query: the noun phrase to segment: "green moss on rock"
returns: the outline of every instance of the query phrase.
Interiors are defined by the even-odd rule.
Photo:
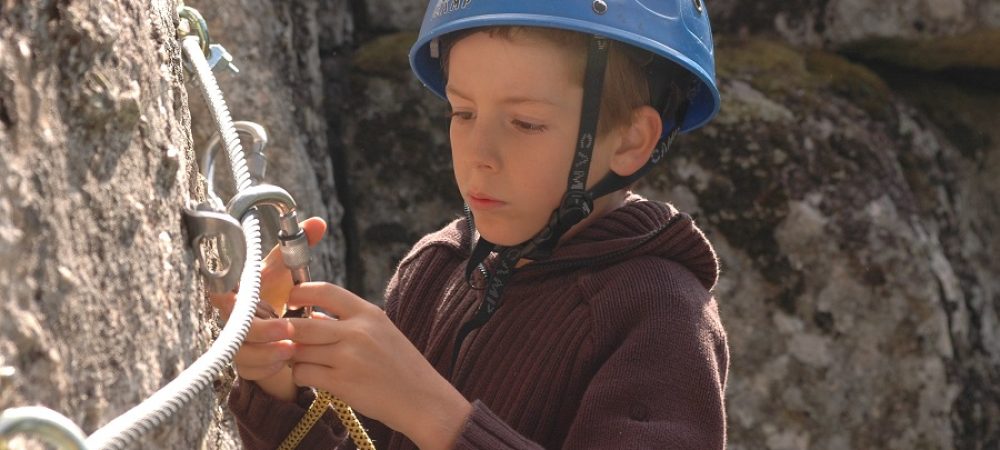
[[[805,62],[814,82],[851,101],[877,119],[886,119],[890,113],[890,101],[891,93],[889,88],[879,75],[865,67],[854,63],[836,54],[817,50],[813,50],[806,53]]]
[[[740,80],[746,82],[772,100],[781,102],[803,91],[827,90],[857,105],[875,118],[886,118],[891,92],[883,80],[874,72],[839,55],[821,50],[799,49],[784,43],[764,38],[753,37],[745,39],[720,39],[717,47],[718,75],[720,79]]]
[[[783,43],[763,38],[733,39],[721,37],[716,44],[717,75],[721,79],[738,79],[746,81],[757,90],[770,97],[775,96],[781,97],[788,90],[788,86],[797,86],[802,84],[809,75],[801,52]]]
[[[979,29],[964,34],[913,41],[894,38],[876,38],[859,42],[843,49],[846,53],[858,58],[892,64],[897,66],[928,71],[937,71],[947,69],[979,69],[1000,70],[1000,29]]]

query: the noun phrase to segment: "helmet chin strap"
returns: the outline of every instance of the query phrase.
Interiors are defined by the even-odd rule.
[[[487,276],[484,297],[473,318],[464,323],[457,332],[452,361],[453,369],[465,338],[472,332],[485,324],[501,305],[501,297],[506,283],[521,259],[539,260],[549,257],[562,236],[571,228],[592,214],[594,200],[628,186],[640,178],[662,159],[679,130],[687,105],[687,100],[679,107],[673,123],[673,129],[658,144],[646,164],[630,176],[624,177],[611,172],[603,178],[592,189],[587,190],[586,185],[596,139],[605,70],[608,58],[609,39],[594,35],[589,43],[584,85],[579,135],[567,184],[567,190],[558,208],[552,214],[547,224],[535,236],[521,244],[509,247],[500,247],[480,236],[473,249],[466,267],[466,280],[471,286],[473,274],[477,269]],[[498,259],[492,272],[486,270],[483,263],[494,251],[498,251]],[[467,219],[472,223],[473,218],[466,205]]]

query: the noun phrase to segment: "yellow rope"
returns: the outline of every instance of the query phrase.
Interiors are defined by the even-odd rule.
[[[373,443],[350,407],[344,402],[325,391],[317,390],[315,398],[307,412],[289,434],[279,447],[279,450],[294,450],[325,412],[328,407],[332,405],[336,414],[349,433],[356,446],[360,450],[376,450]]]

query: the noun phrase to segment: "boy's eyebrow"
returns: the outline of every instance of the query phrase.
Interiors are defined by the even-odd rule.
[[[447,84],[445,88],[446,96],[450,97],[452,96],[456,96],[464,98],[469,98],[468,96],[452,86],[451,84]]]
[[[501,100],[502,103],[507,104],[532,103],[539,103],[554,106],[560,106],[560,104],[547,98],[541,97],[532,97],[528,96],[514,95],[515,96],[506,97]],[[451,84],[447,85],[445,90],[448,97],[455,96],[466,99],[470,99],[470,96],[453,87]]]

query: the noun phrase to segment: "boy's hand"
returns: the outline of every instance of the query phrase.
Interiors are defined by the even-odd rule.
[[[362,413],[406,435],[421,448],[428,449],[451,447],[472,408],[470,403],[435,369],[378,307],[336,285],[322,282],[300,284],[291,291],[289,306],[317,306],[338,319],[317,312],[312,319],[289,319],[295,344],[293,363],[293,381],[300,386],[311,386],[325,390],[340,398]]]
[[[283,315],[288,299],[289,293],[294,285],[290,272],[284,264],[282,255],[279,247],[275,246],[264,259],[261,277],[261,289],[260,296],[262,300],[267,302],[279,317]],[[313,217],[300,223],[300,227],[305,231],[310,248],[314,247],[324,236],[328,225],[321,218]]]
[[[288,365],[295,348],[290,339],[292,330],[287,320],[262,318],[261,313],[270,309],[278,316],[284,309],[293,284],[290,273],[285,267],[279,250],[276,246],[264,259],[261,278],[261,299],[262,303],[258,310],[258,317],[254,318],[246,339],[233,360],[240,378],[255,381],[270,395],[288,401],[294,400],[297,389],[291,378],[291,372]],[[300,224],[306,233],[310,246],[314,246],[325,235],[326,225],[322,219],[310,218]],[[210,294],[210,302],[220,310],[220,315],[227,321],[232,311],[235,300],[235,293]]]

